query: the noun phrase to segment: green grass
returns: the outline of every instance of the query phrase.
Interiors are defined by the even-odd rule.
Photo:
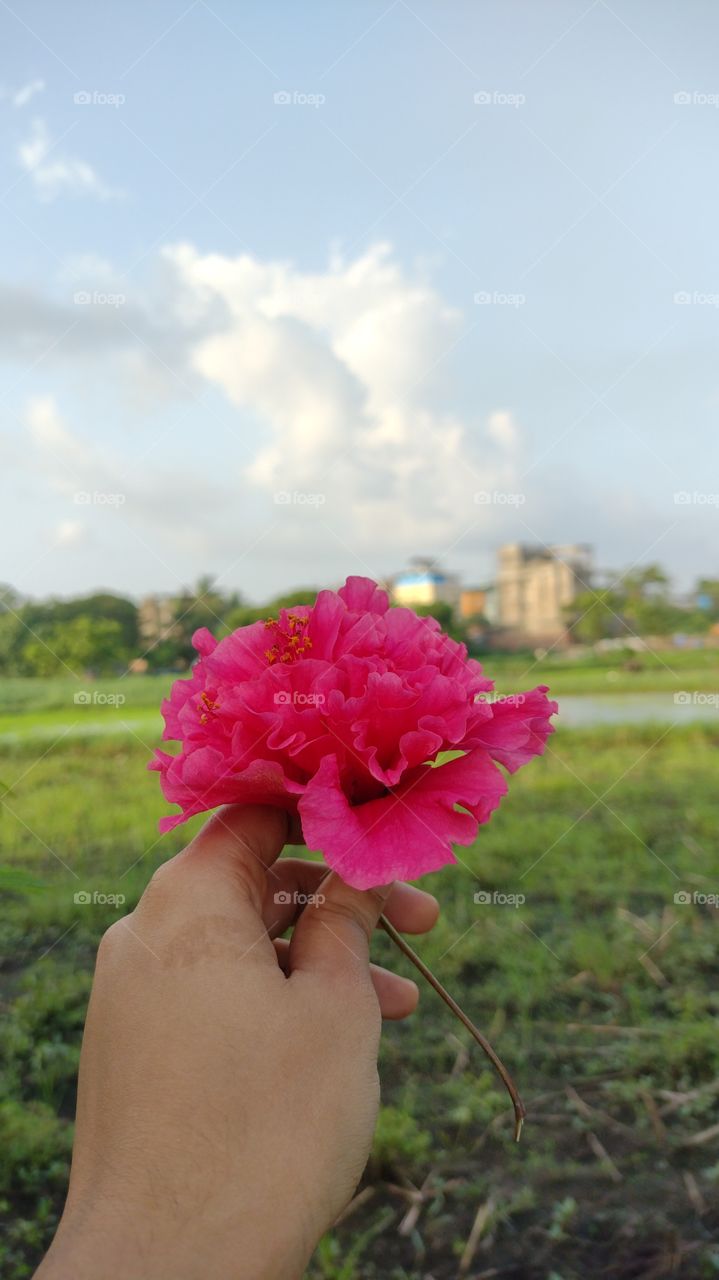
[[[128,723],[134,731],[144,735],[158,736],[161,728],[160,703],[169,690],[172,680],[170,676],[128,677],[124,678],[80,681],[67,677],[48,679],[7,679],[0,686],[0,743],[31,735],[50,740],[61,735],[119,731]],[[89,701],[75,701],[79,698],[89,697]]]
[[[628,650],[599,656],[590,652],[579,658],[565,657],[557,650],[540,659],[532,655],[489,654],[480,658],[487,671],[496,681],[498,690],[506,693],[527,688],[541,682],[549,685],[553,694],[587,694],[643,692],[719,691],[719,649],[680,650],[634,653]]]
[[[160,675],[78,680],[67,677],[40,679],[9,678],[0,683],[0,744],[28,734],[51,740],[54,735],[110,732],[126,723],[142,736],[156,735],[162,726],[158,711],[162,698],[168,694],[174,676]],[[627,651],[599,657],[593,654],[574,660],[553,651],[540,660],[529,653],[479,655],[485,669],[501,693],[521,692],[541,682],[549,685],[553,695],[695,691],[719,693],[719,649],[633,654]],[[89,704],[77,704],[74,699],[78,693],[90,694]],[[106,699],[123,699],[119,705]]]
[[[441,923],[417,948],[492,1041],[521,1085],[530,1116],[521,1145],[514,1147],[506,1097],[466,1034],[430,989],[423,991],[419,1013],[406,1023],[386,1026],[382,1052],[383,1110],[361,1200],[318,1249],[308,1273],[312,1280],[448,1280],[456,1275],[480,1207],[487,1221],[465,1274],[516,1277],[715,1276],[719,1270],[717,1191],[719,1144],[716,1136],[695,1142],[717,1119],[719,1057],[716,937],[719,917],[710,906],[674,904],[677,890],[718,892],[716,785],[719,728],[695,725],[666,731],[651,726],[556,733],[547,755],[515,777],[503,807],[457,865],[425,880],[442,901]],[[182,846],[188,830],[157,839],[156,822],[164,807],[155,778],[144,771],[149,747],[129,734],[92,740],[68,737],[54,746],[21,739],[0,748],[0,777],[8,790],[2,817],[3,861],[41,886],[6,893],[0,929],[0,988],[4,1003],[0,1055],[0,1274],[10,1280],[28,1278],[55,1226],[66,1182],[81,1030],[97,941],[119,908],[74,903],[77,889],[124,895],[129,910],[157,864]],[[475,904],[478,892],[524,894],[521,906]],[[377,960],[411,971],[380,934],[373,947]],[[27,716],[42,714],[42,701],[27,699]],[[17,711],[18,693],[5,701]]]

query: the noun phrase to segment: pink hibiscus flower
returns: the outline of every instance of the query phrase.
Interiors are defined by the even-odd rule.
[[[282,610],[278,618],[243,627],[218,642],[206,628],[195,633],[192,641],[200,656],[189,679],[177,680],[162,708],[165,721],[164,739],[180,740],[183,749],[174,757],[159,749],[149,767],[159,771],[165,799],[180,806],[181,813],[161,819],[160,830],[167,831],[191,816],[226,803],[268,803],[299,814],[305,841],[349,884],[360,889],[418,876],[455,861],[452,844],[470,844],[508,789],[500,764],[511,773],[543,750],[557,705],[546,697],[546,686],[492,702],[482,697],[494,687],[463,646],[444,634],[435,619],[419,617],[407,608],[390,608],[387,594],[369,579],[352,576],[338,592],[321,591],[314,605]]]

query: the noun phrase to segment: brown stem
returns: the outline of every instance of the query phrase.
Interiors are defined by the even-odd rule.
[[[514,1110],[515,1126],[515,1142],[519,1141],[526,1112],[524,1105],[512,1078],[492,1046],[422,960],[385,916],[381,914],[379,924],[399,949],[411,962],[451,1009],[480,1046],[502,1080],[510,1096]]]

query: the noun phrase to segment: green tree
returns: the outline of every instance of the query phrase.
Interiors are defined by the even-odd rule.
[[[687,620],[691,616],[688,610],[672,603],[665,598],[639,599],[628,608],[633,630],[640,635],[669,635],[686,629]]]
[[[611,588],[596,591],[588,590],[581,593],[576,597],[567,611],[569,628],[575,640],[585,644],[593,644],[602,639],[626,635],[628,629],[623,619],[624,599],[619,593]]]
[[[701,578],[697,584],[695,595],[705,616],[711,620],[719,619],[719,579]]]
[[[21,664],[21,652],[23,641],[28,634],[23,625],[21,618],[13,612],[8,611],[0,612],[0,672],[6,675],[20,674]]]
[[[319,588],[313,587],[298,589],[275,597],[267,606],[268,616],[276,614],[281,608],[291,609],[301,605],[313,605],[319,592]]]
[[[22,606],[22,598],[19,592],[9,584],[4,584],[0,583],[0,615],[10,612],[18,613]]]
[[[79,616],[66,623],[59,623],[40,629],[25,642],[22,651],[22,663],[28,675],[47,676],[57,674],[67,669],[78,675],[85,672],[106,673],[125,663],[126,652],[121,625],[115,620]]]
[[[454,616],[454,612],[451,605],[442,601],[437,601],[429,605],[422,605],[414,607],[414,612],[421,617],[433,617],[440,625],[444,630],[448,630],[452,624]]]
[[[599,591],[586,591],[577,596],[567,613],[572,635],[581,642],[592,644],[603,638],[626,636],[632,634],[641,636],[668,635],[680,632],[699,635],[706,630],[711,615],[692,605],[677,604],[671,595],[669,577],[659,565],[652,564],[627,573],[610,587]],[[705,578],[698,588],[704,586],[711,606],[713,599],[712,591],[716,589],[716,602],[719,610],[719,584]]]
[[[623,575],[619,588],[623,596],[623,611],[632,630],[639,635],[668,635],[682,628],[682,624],[687,612],[671,601],[669,592],[670,582],[664,570],[658,564],[652,564]]]
[[[271,605],[255,606],[241,605],[229,611],[225,619],[225,629],[229,632],[266,618],[272,615]]]
[[[26,603],[22,610],[22,617],[27,625],[40,634],[47,628],[61,627],[79,618],[88,618],[95,624],[105,621],[111,621],[118,624],[128,659],[136,651],[138,643],[137,608],[133,601],[113,593],[94,593],[87,596],[81,596],[66,600],[51,599],[43,601]]]
[[[665,571],[658,564],[651,564],[643,568],[630,571],[621,578],[620,586],[621,592],[629,603],[638,599],[645,600],[651,598],[666,598],[669,586],[669,578]]]
[[[188,665],[194,661],[196,654],[192,644],[192,636],[196,630],[205,627],[215,634],[221,634],[225,628],[228,614],[241,605],[241,596],[236,592],[226,595],[217,588],[213,576],[205,574],[199,578],[194,588],[184,591],[177,599],[175,605],[175,624],[171,633],[161,643],[161,653],[164,665],[175,665],[178,661]],[[157,665],[158,654],[153,652],[153,665]]]

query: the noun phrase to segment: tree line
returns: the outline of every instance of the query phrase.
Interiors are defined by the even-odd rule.
[[[199,627],[206,627],[218,636],[296,605],[314,602],[318,588],[299,589],[253,607],[237,592],[223,592],[212,578],[204,575],[194,587],[171,597],[150,597],[149,606],[162,613],[162,622],[148,623],[147,604],[105,591],[69,599],[29,600],[10,586],[0,587],[0,675],[50,677],[67,671],[112,674],[128,669],[158,671],[186,669],[196,657],[190,638]],[[583,591],[566,610],[567,636],[577,643],[590,645],[604,639],[638,636],[705,635],[719,620],[719,579],[702,578],[685,602],[678,602],[672,593],[669,578],[657,564],[621,576],[610,586]],[[433,615],[451,635],[474,646],[478,621],[483,623],[482,648],[493,648],[492,626],[482,618],[460,621],[447,603],[417,609],[417,613]]]
[[[593,644],[604,639],[625,638],[629,635],[641,636],[704,635],[719,621],[719,579],[701,578],[686,600],[680,601],[672,593],[670,579],[661,566],[654,564],[627,573],[605,587],[584,591],[576,597],[566,611],[569,633],[578,643]]]
[[[150,597],[150,607],[155,600],[162,608],[163,621],[147,629],[147,604],[105,591],[68,599],[25,600],[13,587],[0,586],[0,675],[53,677],[69,670],[75,673],[113,674],[129,668],[152,671],[187,669],[196,656],[191,642],[194,631],[205,626],[218,636],[301,603],[311,603],[317,595],[317,587],[282,595],[261,606],[250,606],[237,592],[225,593],[208,577],[202,577],[195,586],[170,598]]]

